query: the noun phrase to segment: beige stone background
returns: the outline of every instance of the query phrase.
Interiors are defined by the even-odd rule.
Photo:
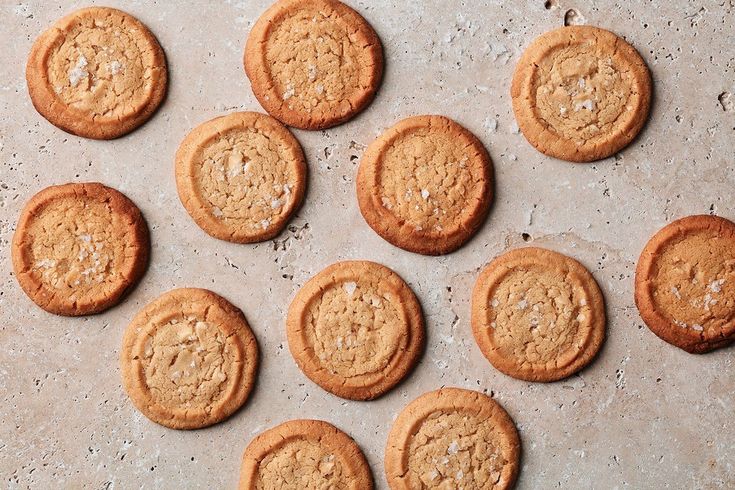
[[[255,433],[293,417],[325,418],[350,433],[366,452],[379,488],[386,488],[381,460],[386,436],[396,412],[418,395],[447,384],[489,392],[508,409],[520,429],[524,453],[519,488],[731,488],[735,487],[735,372],[732,348],[701,356],[687,354],[660,341],[642,325],[631,297],[635,262],[649,235],[677,216],[709,212],[735,219],[731,201],[735,176],[735,86],[735,7],[732,1],[596,1],[348,0],[373,24],[383,41],[388,68],[374,104],[350,123],[322,132],[295,131],[308,157],[310,176],[307,200],[288,230],[275,240],[250,247],[213,240],[196,227],[176,197],[172,158],[180,140],[195,124],[233,110],[260,110],[242,68],[242,51],[250,27],[270,1],[106,1],[137,16],[153,30],[167,54],[171,77],[169,95],[160,111],[143,127],[118,141],[100,142],[71,136],[50,125],[34,111],[27,94],[23,67],[33,39],[56,19],[88,2],[0,1],[0,407],[0,488],[234,488],[243,450]],[[248,403],[228,421],[204,430],[180,432],[157,426],[135,411],[122,389],[117,361],[123,329],[136,311],[163,292],[181,286],[206,287],[224,295],[244,310],[258,338],[263,360],[256,389]],[[555,161],[536,152],[516,129],[508,93],[514,64],[531,38],[562,25],[569,8],[568,20],[610,28],[636,46],[652,70],[656,94],[650,121],[634,144],[613,158],[587,165]],[[421,113],[443,113],[469,127],[487,146],[495,164],[497,196],[491,216],[474,240],[458,252],[438,259],[398,251],[374,234],[360,216],[354,190],[355,171],[366,144],[400,118]],[[283,315],[296,290],[312,275],[334,261],[357,258],[376,260],[396,270],[410,283],[423,304],[428,326],[428,347],[416,372],[389,394],[373,402],[344,401],[325,392],[301,375],[287,349]],[[9,244],[21,206],[32,194],[49,185],[72,181],[100,181],[127,193],[143,211],[152,232],[152,263],[142,282],[121,305],[99,315],[73,319],[46,314],[23,295],[11,272]],[[497,372],[480,354],[469,328],[469,295],[479,268],[505,250],[526,244],[550,247],[579,259],[593,272],[607,298],[609,338],[596,362],[576,376],[548,385],[516,381]]]

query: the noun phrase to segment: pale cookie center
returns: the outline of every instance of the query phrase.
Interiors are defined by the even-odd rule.
[[[344,474],[344,467],[336,456],[317,443],[302,439],[289,442],[267,455],[259,464],[256,485],[257,489],[289,488],[310,489],[336,489],[349,488],[349,475]]]
[[[503,455],[503,435],[497,431],[489,420],[482,420],[475,416],[459,412],[435,412],[422,422],[417,433],[410,439],[408,451],[408,480],[412,489],[422,486],[430,488],[493,488],[500,480],[503,468],[509,463]]]

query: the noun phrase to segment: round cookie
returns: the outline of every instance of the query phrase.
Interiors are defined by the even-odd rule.
[[[302,202],[305,193],[307,169],[302,148],[288,129],[270,116],[253,112],[237,112],[208,121],[198,126],[185,137],[176,154],[176,181],[180,200],[194,220],[204,231],[215,238],[240,243],[260,242],[277,236],[286,225],[289,219]]]
[[[248,37],[244,57],[244,66],[255,96],[267,112],[287,125],[309,130],[324,129],[343,123],[361,111],[372,101],[382,78],[383,66],[382,46],[374,30],[360,14],[338,0],[279,0],[258,19]]]
[[[528,141],[541,152],[547,155],[572,162],[590,162],[611,156],[629,144],[643,127],[649,112],[652,90],[651,76],[645,62],[632,46],[612,32],[591,26],[567,26],[548,32],[535,39],[523,54],[516,67],[511,88],[512,103],[518,125]]]
[[[270,489],[289,490],[311,490],[332,489],[369,490],[373,488],[372,476],[365,457],[353,439],[349,436],[329,423],[318,420],[292,420],[265,431],[253,439],[244,452],[239,486],[240,490]]]
[[[504,409],[490,397],[478,392],[456,388],[445,388],[422,395],[412,402],[399,414],[389,434],[385,454],[385,470],[388,484],[392,490],[424,488],[450,488],[503,489],[512,488],[518,476],[520,456],[520,440],[513,421]]]
[[[209,426],[226,419],[244,404],[254,385],[258,361],[258,349],[256,340],[241,311],[219,295],[205,289],[183,288],[167,292],[149,304],[136,315],[124,333],[120,359],[123,386],[137,409],[154,422],[173,429],[194,429]]]
[[[71,183],[46,188],[32,197],[22,211],[12,242],[12,260],[16,278],[27,295],[44,310],[60,315],[77,316],[101,312],[117,304],[128,290],[143,276],[147,265],[150,249],[148,230],[140,211],[133,202],[116,190],[97,183]]]
[[[574,259],[546,249],[529,247],[510,251],[493,260],[479,275],[472,296],[472,330],[478,345],[485,356],[498,370],[515,378],[529,381],[550,382],[565,378],[581,370],[595,357],[605,338],[605,309],[602,294],[595,280],[586,268]]]
[[[167,71],[164,53],[152,33],[138,20],[123,11],[104,7],[92,7],[78,10],[60,19],[35,41],[27,61],[26,74],[29,93],[36,110],[51,123],[67,132],[84,137],[98,139],[112,139],[126,134],[135,129],[151,117],[163,99],[167,85]]]
[[[362,215],[373,230],[390,243],[408,251],[429,255],[446,254],[459,248],[477,231],[487,216],[493,198],[492,179],[492,164],[487,150],[472,133],[452,120],[442,116],[417,116],[402,120],[384,133],[367,148],[360,165],[357,180],[357,196]]]
[[[424,346],[424,323],[419,303],[411,289],[395,272],[377,263],[365,261],[346,261],[331,265],[309,280],[297,294],[289,309],[287,319],[287,334],[290,351],[302,371],[313,381],[326,390],[340,397],[357,400],[369,400],[384,394],[402,380],[417,363]]]
[[[670,223],[654,235],[643,249],[637,265],[635,281],[635,301],[642,318],[652,332],[667,342],[691,353],[703,353],[731,344],[735,339],[735,223],[720,217],[707,215],[697,215],[683,218]]]

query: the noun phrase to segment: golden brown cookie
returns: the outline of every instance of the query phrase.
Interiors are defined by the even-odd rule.
[[[136,315],[124,333],[120,362],[123,386],[137,409],[154,422],[175,429],[194,429],[209,426],[227,418],[243,405],[254,385],[258,361],[258,349],[256,340],[241,311],[219,295],[205,289],[183,288],[167,292],[149,304]]]
[[[451,252],[462,246],[479,228],[486,217],[492,202],[492,164],[487,150],[472,133],[452,120],[442,116],[417,116],[402,120],[370,144],[363,157],[358,171],[357,194],[361,212],[369,226],[390,243],[409,251],[429,255],[438,255]]]
[[[297,294],[289,309],[287,320],[287,332],[290,351],[302,371],[313,381],[326,390],[340,397],[358,400],[369,400],[384,394],[402,380],[417,363],[424,346],[424,323],[419,303],[411,289],[395,272],[377,263],[365,261],[344,261],[331,265],[309,280]]]
[[[520,449],[520,440],[513,421],[506,411],[490,397],[478,392],[456,388],[445,388],[422,395],[412,402],[399,414],[389,434],[385,454],[385,470],[388,483],[392,490],[409,490],[423,488],[507,489],[513,486],[519,473]]]
[[[91,7],[76,11],[60,19],[36,40],[30,53],[26,69],[26,76],[30,96],[37,111],[51,123],[67,132],[84,137],[98,139],[112,139],[128,133],[148,120],[162,101],[167,88],[167,73],[165,56],[157,40],[145,25],[125,12],[107,7]]]
[[[683,218],[670,223],[654,235],[644,248],[637,265],[635,281],[635,300],[642,319],[657,336],[669,343],[691,353],[703,353],[731,344],[735,339],[735,223],[717,216],[699,215]]]
[[[291,420],[268,430],[253,439],[244,452],[239,486],[239,490],[319,490],[326,489],[369,490],[373,488],[372,476],[367,462],[360,449],[352,438],[329,423],[318,420]]]
[[[179,197],[192,218],[202,229],[215,238],[241,243],[249,243],[267,240],[278,235],[303,200],[306,184],[306,165],[301,146],[288,129],[270,116],[253,112],[237,112],[208,121],[198,126],[185,137],[176,154],[176,179]]]
[[[649,70],[636,50],[623,39],[606,30],[590,26],[567,26],[548,32],[535,39],[523,54],[516,67],[512,83],[511,94],[516,120],[526,139],[541,152],[547,155],[572,162],[590,162],[611,156],[629,144],[641,130],[648,116],[652,91],[652,84]]]
[[[100,312],[117,304],[128,290],[142,277],[147,265],[150,249],[148,230],[140,211],[133,202],[116,190],[97,183],[72,183],[46,188],[32,197],[21,213],[12,244],[12,257],[15,274],[23,290],[34,302],[47,311],[61,315],[77,316]]]
[[[347,121],[361,111],[372,101],[382,78],[383,66],[382,46],[375,32],[363,17],[345,4],[336,0],[279,0],[258,19],[248,37],[244,58],[245,69],[255,95],[267,112],[287,125],[311,130],[328,128]]]
[[[570,376],[585,367],[596,355],[604,341],[606,324],[604,301],[598,285],[587,269],[574,259],[546,249],[529,247],[510,251],[493,260],[481,273],[474,288],[472,299],[472,327],[475,338],[483,354],[498,370],[512,377],[529,381],[551,382]]]

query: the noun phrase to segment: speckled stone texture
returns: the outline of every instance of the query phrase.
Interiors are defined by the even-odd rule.
[[[58,18],[87,2],[5,2],[1,2],[0,99],[0,461],[0,487],[154,488],[233,488],[237,482],[242,451],[256,433],[291,418],[324,418],[349,433],[365,451],[379,488],[386,488],[382,465],[384,442],[395,414],[418,395],[446,384],[485,391],[502,403],[518,425],[524,449],[519,488],[716,488],[734,485],[735,393],[733,347],[696,357],[664,343],[644,327],[632,300],[635,262],[650,236],[675,217],[711,212],[735,219],[730,201],[735,177],[735,50],[735,6],[732,0],[685,2],[538,0],[525,2],[349,0],[376,29],[386,49],[386,78],[373,103],[350,123],[322,132],[295,131],[304,148],[311,173],[305,203],[284,234],[259,245],[235,245],[210,238],[190,219],[176,195],[173,161],[179,142],[195,125],[231,110],[260,110],[242,67],[242,51],[251,25],[270,3],[265,0],[220,3],[198,0],[183,8],[175,2],[108,1],[149,25],[166,52],[171,75],[169,96],[153,119],[126,137],[108,142],[84,140],[57,130],[34,111],[26,90],[23,67],[33,39]],[[231,419],[203,431],[181,432],[157,426],[135,410],[122,389],[117,359],[125,326],[139,309],[168,289],[184,286],[210,288],[242,308],[259,342],[263,362],[252,398]],[[650,121],[633,144],[614,157],[593,164],[573,165],[542,156],[525,141],[513,120],[509,92],[514,65],[526,45],[539,34],[562,25],[565,18],[614,30],[636,47],[652,70],[655,92]],[[465,247],[447,257],[431,258],[404,252],[386,243],[365,224],[358,209],[353,180],[365,146],[400,118],[423,113],[442,113],[472,130],[489,149],[496,172],[496,200],[488,221]],[[373,402],[349,402],[325,393],[301,374],[286,347],[285,313],[296,291],[308,278],[336,260],[371,259],[391,267],[408,282],[421,301],[427,320],[428,348],[414,374],[387,395]],[[151,268],[124,303],[100,315],[74,319],[48,315],[27,299],[12,276],[9,242],[24,201],[45,186],[70,181],[100,181],[125,193],[141,208],[151,229]],[[535,384],[507,378],[488,364],[471,336],[469,298],[479,269],[506,249],[525,244],[547,247],[579,259],[598,280],[608,305],[608,338],[598,359],[578,375],[556,384]]]

